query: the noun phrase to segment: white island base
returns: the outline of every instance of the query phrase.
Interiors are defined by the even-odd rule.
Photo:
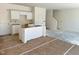
[[[25,43],[29,40],[37,38],[42,36],[46,36],[46,34],[45,30],[43,26],[33,26],[35,27],[22,28],[21,28],[19,33],[19,37],[23,43]]]

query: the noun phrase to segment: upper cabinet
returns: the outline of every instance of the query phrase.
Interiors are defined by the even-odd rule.
[[[32,19],[32,13],[31,12],[27,12],[27,18],[28,20]]]
[[[11,11],[11,19],[19,19],[19,11]]]
[[[20,19],[20,15],[26,15],[27,16],[27,20],[32,20],[32,12],[30,11],[23,11],[11,10],[11,19],[15,19],[19,20]]]
[[[27,16],[27,20],[31,20],[32,18],[32,12],[19,12],[20,14],[18,15],[26,15]]]

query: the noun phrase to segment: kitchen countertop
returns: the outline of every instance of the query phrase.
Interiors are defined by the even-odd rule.
[[[19,24],[11,24],[14,25],[21,25]]]
[[[28,28],[35,27],[39,27],[43,25],[35,25],[33,26],[21,27],[24,28]]]

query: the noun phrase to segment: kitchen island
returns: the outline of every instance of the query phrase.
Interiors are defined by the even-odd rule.
[[[25,27],[20,28],[19,35],[19,37],[23,43],[25,43],[30,40],[33,39],[43,36],[45,36],[46,33],[44,32],[45,30],[43,26],[39,25],[35,25],[33,26],[29,26],[25,28]]]

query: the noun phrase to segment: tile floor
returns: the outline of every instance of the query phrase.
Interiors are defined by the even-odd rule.
[[[20,41],[18,35],[14,35],[12,36],[8,36],[0,37],[0,55],[79,55],[79,46],[69,43],[65,42],[61,40],[49,37],[42,37],[31,40],[26,43],[25,44]]]

